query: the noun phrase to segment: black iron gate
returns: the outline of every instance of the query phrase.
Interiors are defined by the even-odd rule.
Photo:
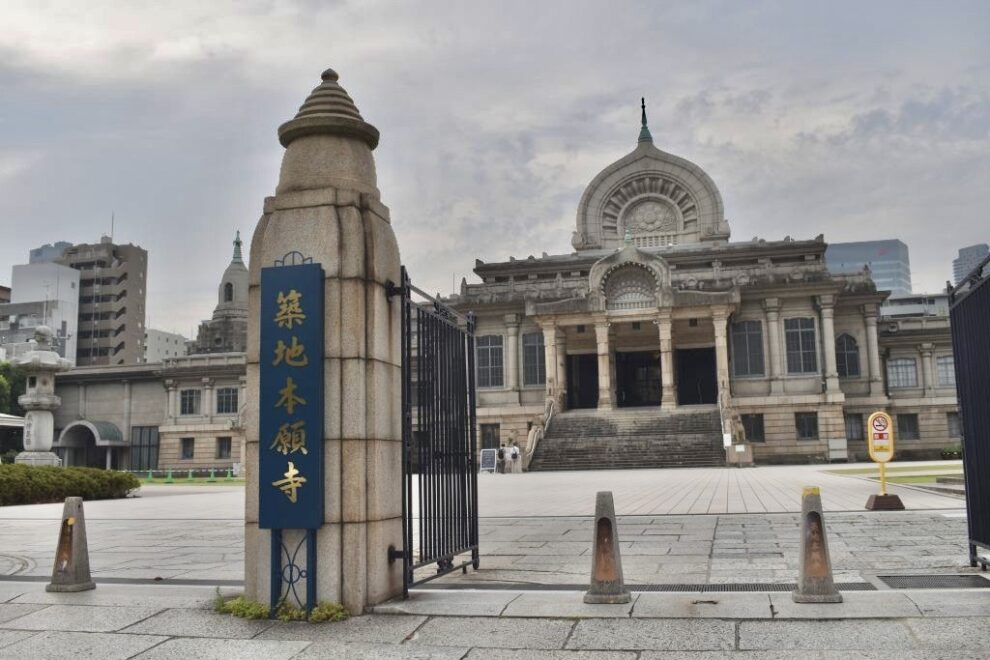
[[[979,563],[985,571],[989,562],[984,552],[982,558],[977,548],[990,549],[990,310],[990,275],[983,272],[990,268],[990,258],[986,260],[950,291],[950,316],[957,390],[963,436],[963,458],[969,539],[970,565],[975,566]]]
[[[479,564],[476,444],[474,315],[463,316],[413,286],[403,266],[401,285],[390,287],[390,295],[400,295],[402,308],[401,339],[402,343],[403,485],[403,550],[389,549],[390,561],[401,560],[404,565],[404,596],[410,587],[471,565],[477,570]],[[433,565],[436,569],[417,576],[416,571]]]

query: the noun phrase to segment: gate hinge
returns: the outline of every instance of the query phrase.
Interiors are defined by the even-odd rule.
[[[398,559],[405,559],[405,554],[404,550],[397,550],[394,545],[390,545],[388,549],[388,560],[390,564],[395,562]]]
[[[394,296],[402,293],[402,287],[396,284],[389,279],[386,283],[386,295],[389,300]]]

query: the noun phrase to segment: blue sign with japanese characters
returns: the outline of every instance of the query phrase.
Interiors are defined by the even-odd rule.
[[[322,526],[324,517],[323,458],[324,417],[323,404],[324,273],[319,263],[263,268],[261,274],[260,375],[259,428],[259,527],[266,529],[315,529]]]

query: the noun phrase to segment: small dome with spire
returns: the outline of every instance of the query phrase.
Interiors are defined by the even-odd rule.
[[[357,138],[367,143],[370,149],[374,149],[378,144],[380,136],[379,131],[364,120],[350,96],[338,83],[338,75],[332,68],[323,71],[321,84],[314,89],[304,102],[293,119],[281,125],[278,130],[279,140],[284,147],[288,147],[292,141],[303,136],[320,134],[341,135]]]
[[[233,255],[230,263],[224,271],[218,291],[218,305],[214,312],[214,318],[234,312],[239,314],[242,309],[246,315],[247,305],[248,271],[242,257],[242,242],[238,231],[233,242]]]

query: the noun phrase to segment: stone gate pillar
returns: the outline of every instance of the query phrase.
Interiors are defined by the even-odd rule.
[[[285,148],[276,195],[265,199],[263,213],[253,236],[250,254],[249,318],[245,422],[246,450],[245,585],[248,598],[269,603],[271,577],[270,530],[259,528],[259,488],[273,488],[269,478],[259,479],[259,452],[270,451],[274,438],[259,438],[259,406],[272,404],[260,401],[260,360],[272,361],[272,355],[260,355],[261,270],[287,259],[309,259],[322,266],[324,277],[324,323],[323,370],[324,428],[306,437],[312,448],[322,446],[324,461],[324,524],[316,531],[316,600],[340,602],[353,613],[402,593],[401,562],[388,563],[388,546],[402,547],[401,505],[400,300],[387,298],[387,284],[400,282],[400,259],[387,208],[380,201],[372,152],[379,140],[379,131],[366,122],[329,68],[294,118],[278,128],[279,141]],[[282,540],[290,551],[303,536],[285,530]]]

